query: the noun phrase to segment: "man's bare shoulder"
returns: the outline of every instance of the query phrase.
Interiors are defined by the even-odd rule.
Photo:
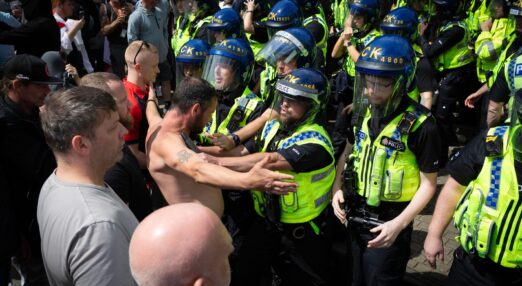
[[[196,153],[188,148],[185,143],[180,132],[176,132],[171,130],[167,130],[158,125],[148,130],[147,147],[150,158],[152,160],[159,157],[169,165],[186,164]]]

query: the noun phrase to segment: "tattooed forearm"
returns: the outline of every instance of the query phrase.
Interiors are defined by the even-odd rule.
[[[177,156],[180,163],[186,163],[194,153],[194,152],[187,150],[182,150],[177,153]]]

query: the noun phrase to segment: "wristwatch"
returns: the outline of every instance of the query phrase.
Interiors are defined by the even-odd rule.
[[[236,147],[241,143],[240,140],[239,136],[238,135],[233,133],[232,135],[232,139],[234,143],[234,144]]]

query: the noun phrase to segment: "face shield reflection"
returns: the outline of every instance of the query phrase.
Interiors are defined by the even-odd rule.
[[[203,70],[203,63],[196,63],[180,62],[176,62],[176,83],[178,86],[180,82],[186,77],[194,77],[201,78]]]
[[[273,67],[276,67],[278,60],[282,60],[286,64],[290,63],[293,60],[300,56],[303,48],[298,46],[293,42],[287,38],[280,35],[276,35],[257,53],[256,57],[258,61],[264,61]]]
[[[204,65],[202,77],[214,86],[215,89],[219,91],[224,92],[232,91],[239,87],[241,83],[240,75],[238,71],[239,67],[236,60],[226,57],[218,55],[210,55]]]
[[[207,42],[212,46],[217,43],[221,43],[224,39],[225,41],[225,35],[223,30],[212,30],[207,28]]]
[[[395,110],[400,102],[402,95],[405,91],[404,80],[390,77],[383,77],[358,73],[356,75],[353,108],[352,123],[356,126],[360,126],[364,117],[368,115],[368,108],[369,108],[372,118],[379,119],[391,115]]]

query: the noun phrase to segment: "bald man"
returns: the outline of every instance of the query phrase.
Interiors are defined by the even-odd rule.
[[[233,251],[232,239],[218,217],[213,211],[199,203],[179,203],[158,210],[151,214],[138,226],[131,239],[129,251],[131,272],[138,285],[170,285],[174,286],[201,285],[226,286],[230,284],[230,269],[227,256]]]

